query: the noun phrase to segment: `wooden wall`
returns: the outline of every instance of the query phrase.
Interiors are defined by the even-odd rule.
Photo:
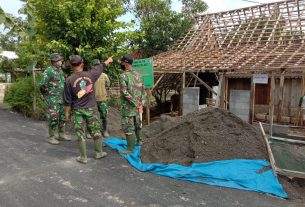
[[[295,117],[295,115],[299,102],[302,90],[302,79],[300,78],[288,78],[284,80],[284,94],[282,116]],[[280,80],[279,78],[275,80],[275,98],[274,102],[275,104],[274,109],[274,113],[275,115],[279,114],[280,104],[280,98],[281,94],[280,85]],[[259,103],[255,101],[255,113],[268,113],[269,109],[269,101],[267,104]],[[267,94],[271,94],[270,93],[270,83],[268,87],[269,89],[266,90],[266,95],[262,96],[268,96]],[[264,92],[262,90],[261,92],[261,97]],[[269,99],[270,99],[270,95],[269,95]]]
[[[287,117],[294,118],[298,105],[301,94],[302,84],[302,78],[285,78],[284,83],[284,91],[283,106],[282,115]],[[255,89],[255,103],[254,114],[264,114],[268,115],[269,111],[270,91],[270,78],[268,84],[256,84]],[[228,102],[229,104],[230,90],[251,90],[251,78],[228,78]],[[280,84],[280,78],[275,78],[275,102],[274,115],[278,115],[280,108],[280,99],[281,95]]]

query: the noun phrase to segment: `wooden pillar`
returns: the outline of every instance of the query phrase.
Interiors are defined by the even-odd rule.
[[[297,113],[298,115],[297,114],[297,119],[296,123],[297,122],[296,126],[298,126],[300,123],[300,126],[303,126],[303,109],[302,111],[300,107],[298,107]],[[301,93],[300,97],[304,95],[305,93],[305,72],[303,72],[302,77],[302,84]]]
[[[224,76],[225,80],[225,90],[224,88],[225,92],[225,109],[228,110],[228,97],[229,89],[228,84],[229,80],[228,77]]]
[[[285,92],[284,83],[284,74],[281,74],[280,81],[280,92],[279,103],[279,107],[277,117],[277,122],[280,123],[281,121],[283,107],[284,99],[284,90]]]
[[[220,91],[219,96],[219,103],[218,107],[224,109],[225,109],[225,73],[223,73],[220,75],[219,84],[219,88],[220,86],[219,93]]]
[[[150,89],[146,89],[146,96],[147,94],[146,99],[147,97],[146,104],[146,116],[147,124],[149,127],[150,123],[150,108],[151,104],[150,103],[151,91]]]
[[[184,71],[182,74],[181,83],[180,96],[180,100],[179,115],[182,116],[183,114],[183,90],[185,87],[185,79],[186,75]]]
[[[272,73],[271,80],[271,87],[270,94],[269,111],[270,127],[269,133],[271,137],[272,136],[273,130],[273,121],[274,115],[273,117],[274,109],[274,104],[275,88],[275,80],[274,73]]]
[[[250,99],[250,108],[249,119],[249,123],[252,124],[254,119],[255,111],[255,84],[253,79],[253,75],[252,74],[251,80],[251,84]]]
[[[302,77],[302,83],[301,96],[303,96],[305,92],[305,72],[303,72]]]
[[[35,115],[37,107],[36,94],[36,76],[35,71],[35,67],[34,65],[32,69],[33,83],[34,92],[33,95],[33,111]]]

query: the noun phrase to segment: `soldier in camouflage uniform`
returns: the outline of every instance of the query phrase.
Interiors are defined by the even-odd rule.
[[[49,144],[59,144],[59,140],[66,141],[72,140],[66,136],[65,131],[65,114],[63,105],[63,101],[62,97],[64,89],[64,74],[61,68],[62,64],[62,57],[57,53],[52,53],[49,59],[52,65],[47,68],[44,72],[42,76],[39,84],[40,90],[48,106],[48,110],[47,114],[49,130]],[[55,138],[55,132],[58,127],[59,134],[58,139]]]
[[[134,146],[140,144],[140,136],[142,125],[142,121],[143,105],[145,98],[145,92],[143,84],[140,78],[140,74],[132,69],[133,58],[126,55],[121,58],[120,63],[121,67],[124,71],[120,76],[119,82],[120,84],[121,113],[122,115],[122,128],[125,134],[127,142],[127,149],[120,152],[122,154],[128,154],[134,152]]]
[[[108,76],[104,73],[102,73],[99,78],[96,82],[94,87],[95,91],[96,98],[98,110],[100,115],[100,118],[102,122],[102,132],[104,137],[109,137],[109,134],[107,128],[107,116],[108,112],[107,107],[108,94],[107,93],[106,86],[108,86],[110,85],[110,81]],[[94,59],[93,61],[92,59],[92,65],[94,66],[100,64],[100,62],[98,59]]]
[[[87,126],[89,133],[93,137],[94,141],[95,154],[95,158],[98,159],[105,157],[107,154],[106,152],[102,152],[102,136],[100,130],[100,122],[98,116],[98,112],[96,106],[96,102],[94,90],[94,84],[99,77],[102,73],[106,65],[112,62],[112,57],[108,58],[105,62],[94,66],[91,70],[87,71],[83,71],[84,67],[83,61],[81,57],[77,55],[75,55],[70,58],[70,62],[74,71],[72,75],[68,77],[65,83],[64,90],[64,102],[65,106],[66,118],[69,122],[70,118],[71,109],[74,115],[75,127],[76,134],[78,138],[79,147],[80,155],[77,159],[78,162],[83,163],[87,163],[86,140],[86,136],[83,124],[85,122]]]

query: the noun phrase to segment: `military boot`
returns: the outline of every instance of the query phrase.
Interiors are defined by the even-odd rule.
[[[63,141],[71,141],[71,138],[68,137],[65,132],[65,127],[60,127],[59,130],[59,135],[58,140]]]
[[[103,132],[103,136],[105,137],[109,137],[109,133],[107,129],[107,121],[108,120],[104,119],[102,121]]]
[[[137,147],[138,146],[142,146],[141,135],[141,129],[137,129],[135,130],[136,142]]]
[[[134,135],[132,134],[130,135],[126,135],[127,145],[127,149],[119,152],[121,153],[119,154],[129,154],[134,152],[134,147],[136,140]]]
[[[102,152],[102,138],[98,138],[100,139],[95,139],[94,142],[95,154],[95,158],[98,159],[102,158],[108,155],[107,154],[106,152]]]
[[[58,145],[59,143],[57,139],[56,141],[55,134],[55,129],[54,129],[51,127],[50,126],[48,130],[49,134],[49,138],[48,142],[51,144]]]
[[[79,158],[78,156],[76,160],[81,163],[84,164],[86,164],[88,162],[86,148],[86,142],[84,141],[79,141],[79,146],[80,154]]]

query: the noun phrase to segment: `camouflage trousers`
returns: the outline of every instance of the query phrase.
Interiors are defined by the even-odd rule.
[[[78,138],[78,141],[84,141],[86,138],[86,128],[87,128],[90,134],[93,139],[98,139],[102,137],[101,135],[100,128],[100,121],[98,117],[98,112],[96,108],[88,108],[84,109],[82,108],[80,109],[75,109],[73,110],[74,124],[75,131]],[[86,127],[84,127],[84,122],[86,125]]]
[[[65,113],[64,107],[62,103],[55,102],[51,102],[51,100],[48,105],[47,118],[49,127],[53,129],[56,129],[57,127],[61,128],[64,127],[66,122]]]
[[[122,116],[121,123],[123,132],[127,135],[133,134],[133,132],[137,129],[141,129],[142,127],[142,121],[141,121],[139,116],[138,115],[136,116]]]
[[[103,101],[101,102],[97,102],[98,111],[99,111],[101,121],[102,120],[106,120],[107,118],[108,111],[107,107],[107,103]]]

